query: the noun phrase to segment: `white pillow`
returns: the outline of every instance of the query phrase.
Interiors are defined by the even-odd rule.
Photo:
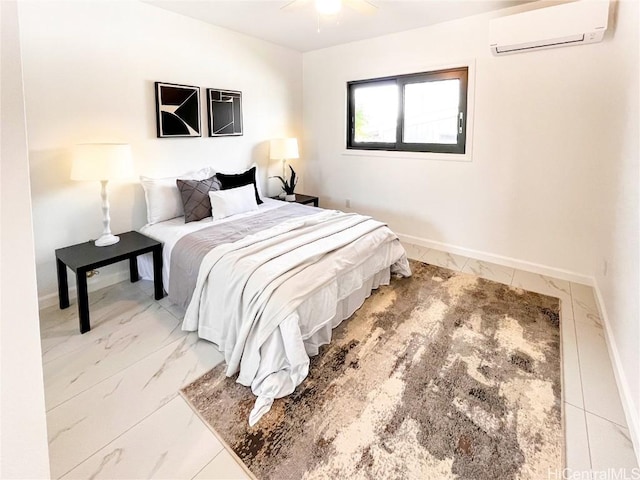
[[[145,197],[147,206],[147,224],[153,224],[184,215],[182,199],[176,183],[176,179],[197,180],[203,180],[212,176],[216,173],[211,167],[205,167],[198,170],[187,172],[184,174],[176,177],[154,178],[144,176],[140,176],[140,180],[145,193]]]
[[[244,186],[225,190],[213,191],[208,192],[212,208],[212,212],[213,220],[217,220],[225,218],[232,215],[258,210],[258,205],[256,200],[254,187],[252,183]]]

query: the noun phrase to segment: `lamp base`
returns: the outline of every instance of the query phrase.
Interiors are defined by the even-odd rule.
[[[119,242],[120,238],[119,237],[114,235],[109,234],[107,235],[102,235],[99,239],[95,240],[95,245],[99,247],[107,246],[115,244]]]

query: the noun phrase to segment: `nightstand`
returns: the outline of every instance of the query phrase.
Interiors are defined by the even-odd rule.
[[[292,203],[307,204],[312,204],[316,207],[320,206],[319,205],[319,197],[296,193],[296,198],[295,202],[290,202]],[[276,196],[274,197],[270,197],[278,200],[282,200],[280,197]]]
[[[137,261],[137,256],[150,252],[153,254],[154,282],[155,299],[160,300],[164,295],[162,280],[162,244],[138,232],[133,231],[118,235],[121,241],[110,246],[98,247],[91,241],[55,250],[57,267],[59,302],[60,310],[69,307],[69,295],[68,290],[67,267],[76,273],[77,297],[80,333],[85,333],[91,329],[90,324],[87,282],[87,273],[94,269],[129,259],[131,283],[139,280]]]

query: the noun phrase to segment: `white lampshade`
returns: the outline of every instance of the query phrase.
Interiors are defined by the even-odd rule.
[[[134,177],[133,173],[131,149],[130,145],[126,144],[113,144],[104,143],[100,144],[83,144],[75,146],[71,175],[72,180],[120,180]]]
[[[299,158],[298,142],[296,138],[282,138],[280,139],[274,139],[270,141],[270,159],[274,160],[295,159]]]

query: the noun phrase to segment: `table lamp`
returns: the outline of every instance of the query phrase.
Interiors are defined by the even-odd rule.
[[[281,138],[277,139],[270,140],[270,160],[281,160],[282,164],[282,179],[286,178],[285,163],[287,159],[295,159],[299,158],[298,142],[296,138]]]
[[[131,178],[133,174],[131,148],[129,144],[119,144],[102,143],[98,144],[83,144],[75,146],[71,175],[71,180],[90,181],[100,181],[104,230],[100,238],[95,241],[95,245],[101,247],[115,244],[120,240],[118,236],[112,234],[110,228],[109,204],[107,186],[109,180],[119,180]]]

